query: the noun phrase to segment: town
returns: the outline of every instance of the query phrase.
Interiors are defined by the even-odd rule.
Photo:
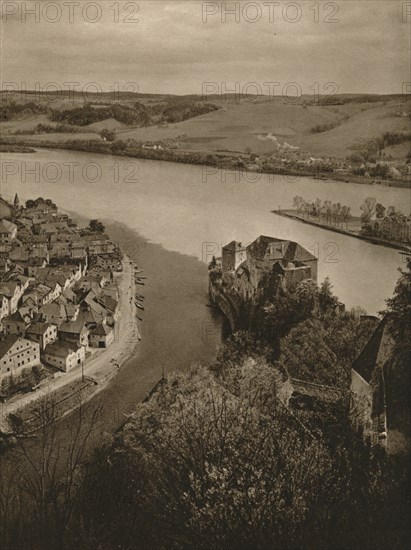
[[[315,256],[296,242],[262,235],[247,245],[233,241],[223,247],[221,259],[213,258],[209,266],[209,292],[211,301],[219,308],[229,322],[231,332],[246,330],[272,342],[281,331],[281,325],[267,327],[268,331],[261,330],[256,321],[267,323],[269,318],[258,317],[260,311],[267,312],[271,306],[281,304],[280,312],[274,309],[277,323],[279,314],[285,319],[295,313],[288,307],[296,293],[306,297],[297,304],[297,317],[308,303],[310,309],[317,298],[321,307],[321,302],[329,302],[322,312],[344,325],[351,316],[357,317],[358,326],[366,325],[367,335],[353,362],[349,365],[345,388],[337,379],[319,377],[313,380],[311,372],[304,374],[299,361],[295,372],[283,372],[283,390],[280,398],[289,414],[299,416],[299,422],[306,423],[307,430],[312,429],[316,422],[309,416],[333,407],[346,396],[348,418],[353,428],[371,448],[380,449],[391,454],[399,453],[402,446],[398,442],[406,431],[403,426],[399,429],[394,420],[397,405],[391,396],[393,382],[392,374],[385,372],[387,360],[394,354],[395,343],[392,333],[392,322],[386,317],[369,316],[364,312],[358,314],[345,311],[345,306],[332,295],[327,281],[318,290],[317,281],[318,261]]]
[[[59,212],[57,206],[49,199],[28,200],[23,207],[16,193],[13,205],[0,197],[0,397],[4,402],[15,395],[27,393],[64,374],[76,370],[84,381],[84,364],[98,352],[111,346],[115,340],[120,312],[120,298],[119,278],[123,273],[124,257],[118,246],[112,242],[104,230],[103,223],[92,219],[87,227],[81,228],[66,214]],[[131,293],[134,272],[130,271],[131,279],[123,282],[127,287],[127,305],[135,307]]]

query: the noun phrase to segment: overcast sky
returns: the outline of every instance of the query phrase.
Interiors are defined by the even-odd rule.
[[[38,82],[41,88],[51,81],[64,89],[67,82],[79,82],[78,90],[87,83],[96,82],[99,88],[108,89],[118,82],[123,86],[133,82],[136,91],[158,93],[202,93],[206,82],[215,82],[214,90],[220,90],[223,82],[228,89],[244,89],[252,81],[268,93],[267,82],[280,84],[276,91],[289,82],[297,82],[303,93],[313,93],[312,86],[318,81],[320,89],[328,82],[336,82],[341,93],[402,93],[404,82],[410,82],[410,41],[411,3],[394,0],[320,2],[318,11],[309,8],[316,5],[314,0],[291,2],[245,2],[225,2],[227,8],[237,7],[237,15],[224,14],[224,2],[163,0],[126,2],[110,0],[97,2],[60,0],[60,11],[56,6],[57,2],[44,0],[25,3],[37,14],[24,13],[23,2],[2,0],[1,82],[25,83],[29,90]]]

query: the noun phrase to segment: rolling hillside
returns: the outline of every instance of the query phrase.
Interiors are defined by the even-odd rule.
[[[151,111],[160,110],[166,105],[191,101],[201,109],[207,104],[214,104],[219,109],[178,122],[168,122],[155,116],[143,124],[128,124],[111,117],[81,126],[72,125],[72,131],[82,134],[61,131],[54,133],[35,133],[38,124],[58,127],[52,113],[84,108],[85,103],[82,98],[50,100],[37,95],[35,101],[44,112],[34,113],[28,109],[7,120],[0,123],[2,136],[31,134],[31,140],[55,139],[60,142],[71,139],[99,139],[99,133],[104,129],[115,131],[115,139],[127,140],[131,139],[141,142],[161,142],[180,150],[213,152],[222,151],[263,153],[280,152],[284,154],[299,147],[301,154],[344,159],[356,151],[361,151],[370,140],[380,138],[384,132],[410,133],[410,121],[411,105],[409,96],[371,96],[341,97],[341,103],[326,105],[304,97],[294,102],[280,97],[270,98],[264,97],[246,98],[196,97],[180,98],[169,96],[140,96],[113,102],[108,95],[92,103],[92,109],[109,109],[110,105],[130,110],[139,104]],[[405,158],[410,150],[410,141],[386,148],[386,152],[396,158]],[[3,101],[32,101],[29,93],[15,98],[3,95]]]

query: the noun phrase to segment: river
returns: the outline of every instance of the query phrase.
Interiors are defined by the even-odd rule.
[[[16,191],[22,200],[40,195],[51,198],[59,207],[76,212],[88,218],[96,217],[123,223],[149,241],[161,244],[167,250],[196,257],[203,262],[210,261],[212,254],[220,254],[222,245],[234,239],[247,243],[261,233],[294,240],[319,255],[319,281],[328,275],[332,280],[335,292],[347,306],[362,306],[370,313],[375,313],[384,306],[384,301],[392,292],[402,259],[398,252],[273,215],[270,210],[280,207],[289,208],[295,195],[300,195],[309,200],[317,198],[330,199],[351,206],[354,216],[360,213],[359,207],[365,197],[372,196],[385,205],[393,205],[408,213],[410,206],[410,190],[328,181],[318,181],[303,177],[295,181],[293,177],[236,172],[228,173],[213,168],[77,152],[41,149],[32,154],[2,154],[1,194],[10,198]]]
[[[32,154],[1,154],[1,195],[10,200],[17,191],[21,201],[40,196],[52,199],[61,209],[78,213],[82,217],[103,219],[110,233],[145,272],[146,285],[140,287],[145,297],[145,308],[138,357],[124,368],[99,396],[105,406],[104,419],[105,430],[114,428],[160,377],[162,371],[185,368],[195,361],[207,362],[213,359],[220,341],[220,317],[207,306],[207,263],[213,255],[220,255],[222,245],[234,239],[247,243],[262,234],[294,240],[319,255],[319,280],[330,277],[336,294],[348,307],[363,306],[371,315],[381,310],[393,290],[403,258],[396,250],[382,247],[274,215],[270,211],[279,207],[289,208],[295,195],[300,195],[308,200],[327,199],[351,206],[353,215],[359,215],[359,207],[365,197],[372,196],[385,205],[393,205],[405,212],[410,207],[410,190],[308,179],[235,172],[224,172],[213,168],[69,151],[41,149]]]

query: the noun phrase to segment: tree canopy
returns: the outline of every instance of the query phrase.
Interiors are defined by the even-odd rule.
[[[406,256],[406,267],[399,269],[401,275],[398,280],[395,287],[393,296],[386,300],[387,306],[386,310],[382,312],[388,316],[392,323],[392,331],[398,343],[405,344],[409,343],[411,331],[411,256]]]
[[[92,219],[89,223],[88,229],[92,232],[100,233],[104,233],[105,229],[105,228],[102,222],[96,219]]]

